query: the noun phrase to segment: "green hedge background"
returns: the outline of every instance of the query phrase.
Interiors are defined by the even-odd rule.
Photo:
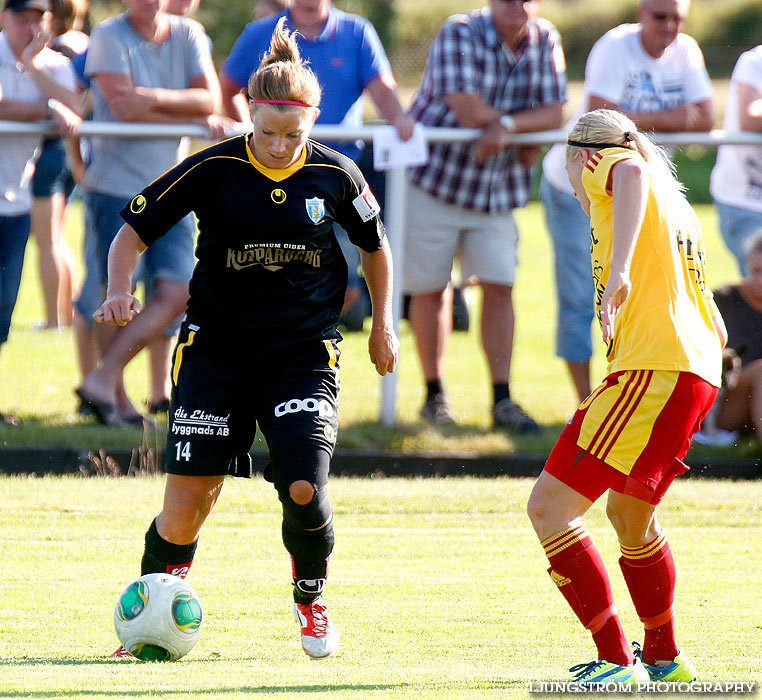
[[[453,0],[335,0],[335,5],[341,9],[363,15],[374,23],[390,56],[398,79],[402,85],[413,87],[418,84],[430,43],[442,23],[449,15],[479,7],[485,3]],[[693,0],[685,31],[699,41],[705,54],[710,74],[714,79],[728,77],[739,54],[762,41],[762,2],[758,0]],[[541,13],[556,24],[562,34],[571,79],[582,79],[586,55],[598,37],[615,25],[636,20],[636,0],[544,0]],[[196,16],[206,27],[214,45],[216,60],[222,62],[246,23],[250,21],[257,0],[203,0]],[[122,4],[113,0],[92,0],[92,23],[123,10]]]

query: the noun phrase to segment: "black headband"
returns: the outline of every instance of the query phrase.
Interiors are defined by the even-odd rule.
[[[598,149],[607,148],[615,148],[619,147],[630,148],[628,143],[634,140],[631,132],[627,131],[622,135],[625,141],[625,144],[601,143],[587,143],[569,139],[566,143],[570,146],[581,148],[594,148]]]

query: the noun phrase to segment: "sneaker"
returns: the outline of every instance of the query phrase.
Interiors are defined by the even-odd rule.
[[[672,664],[665,667],[652,665],[643,663],[652,681],[679,682],[691,682],[695,681],[697,676],[695,667],[693,663],[688,657],[680,653],[674,659]]]
[[[574,675],[572,682],[584,686],[594,686],[600,684],[617,683],[629,688],[641,683],[648,683],[650,679],[649,674],[640,659],[636,657],[634,663],[630,665],[619,665],[603,660],[599,660],[588,663],[579,664],[569,669]]]
[[[443,394],[435,394],[428,399],[422,408],[420,412],[421,417],[433,423],[441,425],[448,424],[455,424],[455,417],[446,398]]]
[[[318,598],[308,604],[294,603],[294,617],[301,627],[301,642],[304,652],[312,659],[326,659],[335,653],[339,645],[339,637],[338,632],[330,618],[322,598]]]
[[[509,398],[505,398],[495,404],[492,411],[493,417],[493,424],[495,428],[504,428],[525,434],[538,433],[542,431],[541,426],[525,413],[518,404],[514,402]]]
[[[696,670],[694,664],[687,656],[682,653],[678,653],[671,664],[664,666],[657,666],[642,662],[649,675],[651,681],[680,682],[692,682],[696,680],[697,676]],[[632,642],[633,650],[636,658],[640,659],[642,654],[639,642]]]
[[[129,652],[122,646],[121,646],[111,654],[111,658],[120,659],[126,658],[133,659],[137,658]]]

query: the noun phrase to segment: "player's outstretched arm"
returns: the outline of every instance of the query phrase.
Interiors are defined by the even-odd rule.
[[[388,241],[384,238],[382,248],[378,251],[370,253],[360,249],[361,263],[369,291],[372,305],[372,324],[369,340],[369,351],[370,359],[377,371],[382,376],[395,370],[398,358],[398,340],[394,331],[391,300],[392,296],[393,275],[392,259]]]
[[[124,224],[115,237],[109,249],[108,264],[108,281],[105,301],[93,315],[95,321],[123,326],[132,320],[142,309],[141,302],[132,293],[132,278],[137,265],[140,254],[147,248],[130,224]]]

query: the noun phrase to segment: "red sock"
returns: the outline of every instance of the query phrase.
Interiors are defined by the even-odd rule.
[[[620,544],[622,554],[619,563],[636,610],[645,627],[645,634],[642,654],[644,663],[653,664],[657,661],[672,661],[679,653],[676,644],[672,610],[676,577],[673,556],[663,531],[653,542],[641,547],[627,547]]]
[[[614,606],[609,578],[602,560],[584,527],[577,526],[555,534],[541,542],[551,566],[548,571],[553,581],[583,625],[591,632],[598,651],[599,658],[619,665],[631,665],[635,660],[624,633],[619,616]]]

